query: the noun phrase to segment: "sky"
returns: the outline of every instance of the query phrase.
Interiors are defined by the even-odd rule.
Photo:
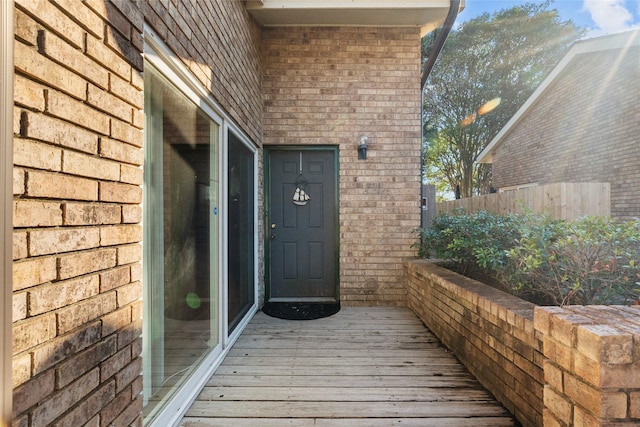
[[[571,19],[575,24],[590,29],[585,38],[594,37],[621,32],[635,28],[640,28],[640,0],[555,0],[549,8],[558,10],[560,18],[564,20]],[[465,0],[465,9],[458,15],[457,24],[464,22],[486,12],[491,14],[502,9],[507,9],[526,1],[504,0]]]

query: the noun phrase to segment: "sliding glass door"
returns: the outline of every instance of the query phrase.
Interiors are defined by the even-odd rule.
[[[255,303],[255,265],[255,239],[254,235],[255,227],[254,223],[255,199],[255,182],[254,152],[235,135],[229,131],[227,135],[228,141],[228,283],[227,291],[228,297],[228,330],[230,334]]]
[[[257,236],[257,149],[216,103],[208,89],[201,86],[149,28],[145,27],[148,36],[145,42],[145,134],[143,252],[144,309],[143,318],[143,368],[144,424],[153,427],[175,425],[204,386],[257,309]]]
[[[145,334],[144,411],[147,418],[186,385],[201,362],[220,346],[219,254],[218,209],[219,178],[218,155],[220,125],[179,91],[150,65],[145,67],[145,88],[147,119],[147,138],[145,172]]]

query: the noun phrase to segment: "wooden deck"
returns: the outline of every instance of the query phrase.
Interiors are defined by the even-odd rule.
[[[180,425],[185,427],[208,426],[320,426],[324,427],[429,426],[514,426],[513,418],[466,370],[451,353],[447,351],[410,310],[397,308],[345,308],[330,318],[308,321],[288,321],[268,317],[259,311],[186,414]]]

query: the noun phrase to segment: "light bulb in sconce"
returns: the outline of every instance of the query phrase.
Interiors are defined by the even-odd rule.
[[[367,155],[368,141],[369,139],[367,135],[361,135],[359,140],[358,151],[358,159],[361,160],[365,160],[367,159]]]

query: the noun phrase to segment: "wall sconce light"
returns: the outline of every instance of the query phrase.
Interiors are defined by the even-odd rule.
[[[367,149],[368,137],[365,135],[361,135],[360,138],[358,148],[358,159],[361,160],[366,160],[367,158]]]

